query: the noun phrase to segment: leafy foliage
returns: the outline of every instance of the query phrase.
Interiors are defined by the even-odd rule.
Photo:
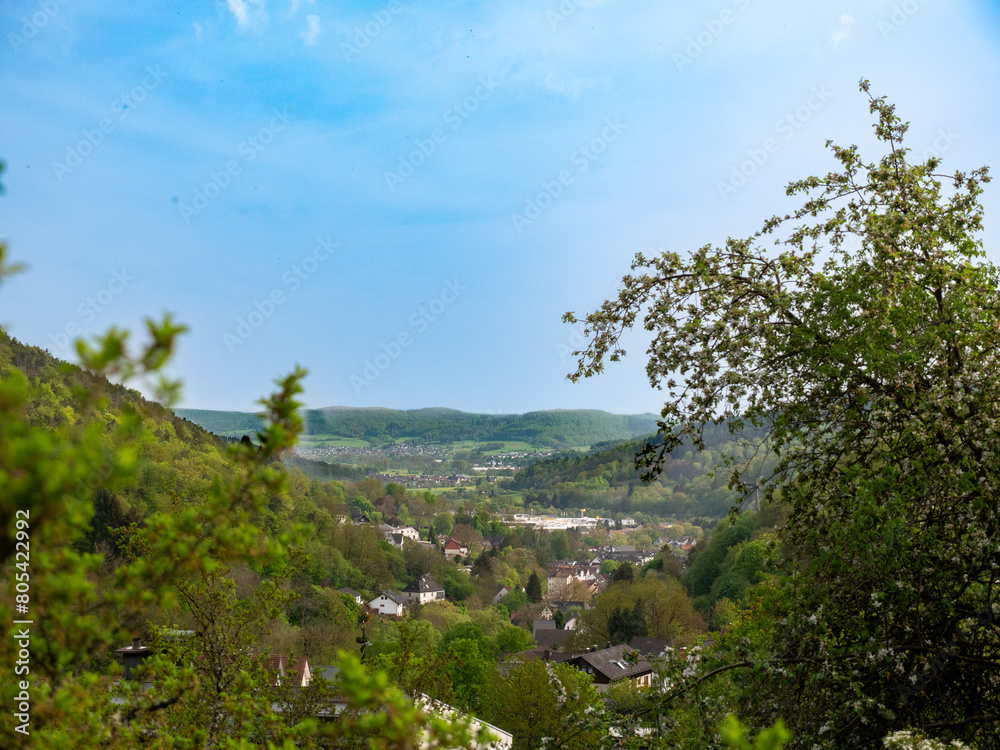
[[[566,664],[554,664],[537,660],[524,663],[515,661],[505,667],[506,673],[494,672],[490,686],[484,716],[487,720],[513,734],[516,748],[534,749],[543,747],[567,750],[586,750],[600,746],[606,735],[606,727],[598,720],[603,712],[600,700],[587,675]]]
[[[891,729],[936,728],[949,738],[995,748],[1000,736],[1000,627],[997,622],[1000,570],[994,542],[1000,526],[997,430],[1000,411],[996,358],[1000,345],[1000,278],[995,267],[983,259],[981,194],[988,170],[940,175],[938,157],[913,165],[902,145],[907,126],[884,99],[869,96],[877,137],[888,149],[880,160],[865,163],[856,148],[830,145],[840,170],[792,183],[788,195],[806,195],[803,206],[788,216],[770,218],[755,236],[700,248],[686,257],[670,251],[652,259],[638,255],[617,297],[586,318],[591,339],[573,378],[589,376],[623,355],[620,334],[639,320],[653,335],[647,368],[652,384],[669,392],[659,427],[665,442],[645,448],[641,461],[651,477],[683,437],[703,445],[702,427],[726,420],[737,430],[747,425],[767,431],[766,446],[778,459],[760,491],[765,499],[777,497],[791,509],[783,536],[790,572],[770,601],[770,624],[758,622],[757,654],[745,644],[711,669],[754,668],[738,695],[748,708],[739,715],[760,728],[782,715],[795,734],[796,747],[873,747]],[[757,478],[737,456],[731,463],[731,485],[749,495],[758,487]],[[763,243],[774,236],[777,250]]]
[[[43,351],[22,345],[0,331],[0,510],[8,522],[0,532],[0,562],[6,594],[0,605],[0,663],[5,674],[21,673],[23,680],[3,680],[0,697],[11,706],[17,693],[29,692],[30,721],[4,711],[0,724],[7,746],[46,748],[371,747],[411,747],[419,739],[431,747],[467,747],[470,737],[464,722],[423,712],[379,675],[369,675],[348,655],[341,659],[342,691],[352,691],[342,721],[320,724],[316,716],[332,716],[337,693],[322,686],[295,694],[275,689],[262,661],[294,595],[286,586],[290,567],[306,567],[300,554],[307,528],[293,521],[286,502],[291,491],[315,512],[336,494],[336,488],[321,488],[283,470],[279,457],[293,445],[301,427],[295,399],[304,370],[280,380],[277,392],[263,402],[265,418],[255,446],[248,441],[227,445],[105,377],[149,379],[164,402],[178,395],[178,384],[158,375],[182,329],[168,318],[147,324],[149,342],[130,355],[126,333],[114,330],[91,344],[77,344],[84,368],[60,367]],[[143,692],[132,682],[112,683],[114,648],[129,637],[131,633],[158,632],[157,655],[138,672],[153,684]],[[23,607],[17,618],[30,621],[30,645],[21,652],[15,639],[14,602]],[[237,568],[251,577],[250,590],[239,590]],[[192,628],[154,628],[175,619]],[[16,594],[15,583],[29,584],[30,594]]]

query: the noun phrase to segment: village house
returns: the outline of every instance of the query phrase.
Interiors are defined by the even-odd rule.
[[[493,597],[492,602],[493,605],[497,605],[502,599],[510,593],[512,593],[511,589],[505,586],[502,586],[496,595]]]
[[[554,600],[547,603],[540,611],[540,617],[546,619],[553,619],[558,612],[562,612],[564,615],[570,610],[575,608],[581,610],[586,609],[585,602],[577,600]]]
[[[429,575],[421,574],[402,591],[402,595],[407,602],[417,602],[421,604],[437,600],[443,600],[445,597],[445,591],[443,587],[432,579]]]
[[[342,588],[336,589],[339,593],[345,594],[350,597],[354,599],[356,603],[361,604],[364,602],[360,593],[352,589],[347,587]]]
[[[467,556],[469,551],[467,546],[458,540],[448,536],[443,546],[445,556],[449,558],[459,556]]]
[[[482,538],[482,546],[484,550],[500,549],[503,545],[506,536],[501,534],[499,535],[487,535]]]
[[[312,676],[307,658],[292,658],[281,655],[270,655],[264,665],[270,676],[271,686],[279,686],[289,684],[295,687],[308,687]]]
[[[669,639],[644,636],[634,636],[629,643],[629,647],[634,650],[639,652],[648,660],[665,657],[668,650],[671,646],[671,640]]]
[[[580,581],[585,583],[589,592],[594,593],[601,588],[605,580],[600,574],[600,566],[575,562],[566,562],[560,561],[548,566],[548,596],[558,596],[563,595],[569,585],[574,581]]]
[[[368,602],[368,606],[380,615],[387,616],[400,617],[405,613],[406,605],[406,601],[400,593],[390,590],[386,590]]]
[[[437,715],[449,720],[454,720],[458,718],[468,721],[474,737],[469,747],[478,750],[510,750],[513,746],[513,738],[512,734],[482,720],[468,715],[447,704],[421,693],[414,696],[414,704],[423,711]]]
[[[621,563],[628,562],[640,567],[655,558],[655,551],[638,551],[631,545],[609,545],[594,548],[590,550],[596,555],[590,562],[594,565],[599,565],[606,560],[610,560]]]
[[[420,536],[418,530],[411,526],[397,527],[383,523],[379,527],[386,542],[391,544],[398,549],[401,549],[404,543],[408,540],[414,542],[420,542]]]
[[[625,644],[619,646],[592,651],[575,656],[568,662],[580,670],[593,676],[593,683],[598,692],[604,692],[611,683],[627,679],[639,687],[652,685],[653,666],[646,658]],[[627,657],[633,653],[638,657]]]

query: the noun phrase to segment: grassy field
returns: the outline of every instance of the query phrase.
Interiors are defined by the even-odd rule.
[[[502,447],[484,451],[484,455],[494,455],[502,453],[521,452],[530,452],[536,449],[529,443],[521,441],[459,441],[442,446],[447,452],[476,451],[482,450],[484,446],[501,444]]]
[[[299,442],[302,447],[318,448],[321,447],[356,447],[365,448],[370,447],[370,443],[364,439],[330,435],[304,435],[300,437]]]

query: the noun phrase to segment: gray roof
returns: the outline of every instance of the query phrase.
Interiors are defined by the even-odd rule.
[[[423,574],[418,577],[402,590],[407,593],[424,593],[444,591],[443,587],[432,579],[429,575]]]
[[[331,683],[335,683],[340,670],[338,666],[318,666],[311,669],[312,678],[315,679],[320,677]]]
[[[533,633],[537,634],[540,630],[556,630],[556,624],[554,620],[542,619],[536,619],[533,623]]]
[[[634,651],[626,644],[588,653],[580,654],[577,658],[577,663],[584,663],[593,668],[595,672],[599,672],[612,681],[633,677],[652,671],[652,666],[649,661],[641,657],[634,665],[625,660],[625,655]]]
[[[644,636],[634,636],[630,642],[629,647],[647,656],[657,657],[662,655],[667,648],[671,646],[671,640],[667,639]]]
[[[576,657],[572,654],[557,650],[552,650],[551,647],[540,646],[520,653],[519,656],[525,662],[536,660],[541,660],[559,663],[564,662],[572,662]]]
[[[390,590],[386,590],[381,593],[380,596],[384,596],[388,599],[398,604],[402,605],[406,604],[405,599],[398,593],[394,591]],[[375,597],[376,599],[379,597]]]
[[[575,631],[569,630],[548,629],[535,631],[534,638],[537,649],[552,649],[556,646],[561,648]]]

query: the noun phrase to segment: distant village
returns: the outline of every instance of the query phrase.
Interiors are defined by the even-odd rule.
[[[392,482],[413,489],[428,489],[469,485],[481,479],[494,483],[499,477],[510,477],[530,463],[553,456],[552,450],[528,451],[512,451],[486,456],[477,456],[478,463],[469,467],[465,461],[458,462],[465,470],[475,472],[471,474],[452,471],[439,471],[435,469],[453,468],[451,459],[454,453],[439,445],[417,443],[407,441],[380,447],[314,446],[300,444],[296,449],[296,455],[306,459],[336,463],[340,462],[357,463],[359,459],[366,459],[371,465],[386,464],[387,459],[411,457],[425,459],[427,464],[422,470],[403,473],[382,472],[372,475],[384,483]]]

